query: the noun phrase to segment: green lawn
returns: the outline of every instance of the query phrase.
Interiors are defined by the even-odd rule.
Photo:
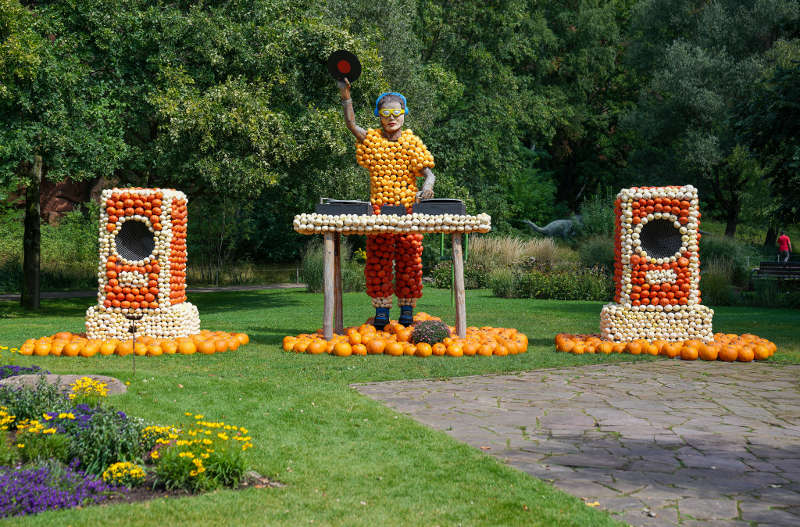
[[[543,483],[363,397],[348,387],[349,383],[421,377],[435,378],[634,359],[630,356],[573,355],[553,352],[552,340],[556,332],[596,333],[601,303],[495,299],[487,291],[467,292],[469,324],[514,327],[528,334],[532,346],[525,355],[502,357],[427,358],[375,356],[342,358],[284,353],[279,347],[283,335],[312,331],[321,325],[322,297],[295,290],[196,294],[189,299],[199,307],[204,328],[248,332],[252,344],[229,354],[137,358],[135,378],[131,373],[132,357],[57,358],[13,357],[19,365],[37,364],[56,373],[103,373],[131,382],[128,393],[113,399],[114,406],[166,425],[188,410],[247,427],[255,439],[251,457],[254,469],[287,485],[281,488],[222,491],[190,498],[156,500],[142,504],[92,507],[6,521],[19,525],[153,525],[176,524],[231,525],[612,525],[613,518]],[[800,311],[720,307],[715,318],[715,330],[740,333],[751,332],[775,341],[779,348],[771,363],[800,363],[800,345],[795,335],[800,324]],[[84,312],[92,299],[45,300],[40,314],[25,314],[9,302],[0,302],[0,345],[20,345],[26,338],[44,336],[60,330],[81,331]],[[448,291],[428,289],[418,308],[452,321],[453,314]],[[372,310],[364,294],[345,294],[345,324],[361,324]],[[9,362],[5,351],[0,362]]]

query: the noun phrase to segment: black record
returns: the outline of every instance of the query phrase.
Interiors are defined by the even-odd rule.
[[[342,80],[346,77],[351,82],[355,81],[361,74],[361,65],[357,57],[351,52],[344,50],[339,50],[332,53],[329,57],[327,63],[329,73],[337,80]]]

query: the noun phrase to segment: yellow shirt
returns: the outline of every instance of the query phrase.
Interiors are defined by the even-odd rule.
[[[380,129],[369,129],[363,142],[356,142],[356,155],[358,163],[370,172],[370,201],[374,204],[380,206],[384,204],[411,206],[415,202],[417,190],[416,178],[421,176],[424,168],[434,168],[434,159],[421,140],[408,129],[402,131],[398,141],[391,141],[383,137]]]

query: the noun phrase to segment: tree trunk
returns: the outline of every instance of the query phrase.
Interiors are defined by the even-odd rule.
[[[725,236],[734,237],[738,223],[739,210],[739,206],[735,204],[728,207],[726,221]]]
[[[26,190],[26,203],[24,223],[23,252],[23,283],[21,295],[21,304],[24,309],[35,310],[40,307],[40,261],[41,237],[40,224],[41,220],[40,209],[40,189],[42,177],[42,157],[35,154],[31,174],[31,180]]]
[[[774,225],[771,224],[768,229],[764,242],[764,248],[774,248],[776,244],[777,234],[777,230]]]

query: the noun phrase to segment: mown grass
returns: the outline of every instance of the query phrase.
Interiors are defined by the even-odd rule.
[[[351,357],[347,359],[285,353],[279,348],[282,336],[313,330],[321,324],[322,296],[286,290],[249,292],[196,294],[189,299],[199,307],[204,328],[249,332],[252,344],[235,352],[209,356],[173,356],[136,359],[136,376],[131,376],[132,357],[60,358],[14,357],[18,364],[37,364],[56,373],[103,373],[131,382],[128,393],[114,398],[112,403],[128,412],[166,425],[188,410],[247,427],[256,441],[251,458],[254,469],[287,485],[282,488],[223,491],[181,499],[160,499],[145,503],[92,507],[9,520],[16,525],[168,525],[613,525],[613,518],[546,484],[362,396],[349,387],[351,383],[410,378],[437,378],[627,360],[632,356],[572,355],[552,352],[552,338],[558,332],[587,333],[597,331],[601,303],[495,299],[486,290],[467,293],[469,324],[516,327],[530,336],[531,348],[525,355],[488,358]],[[0,344],[10,345],[61,330],[82,331],[83,314],[91,299],[44,300],[41,313],[25,314],[9,302],[0,303]],[[800,362],[800,348],[796,336],[800,312],[770,309],[726,308],[717,310],[716,329],[728,332],[753,332],[776,341],[780,349],[771,362]],[[452,322],[453,312],[448,291],[428,289],[419,307]],[[353,293],[344,295],[345,324],[359,324],[371,314],[365,295]]]

